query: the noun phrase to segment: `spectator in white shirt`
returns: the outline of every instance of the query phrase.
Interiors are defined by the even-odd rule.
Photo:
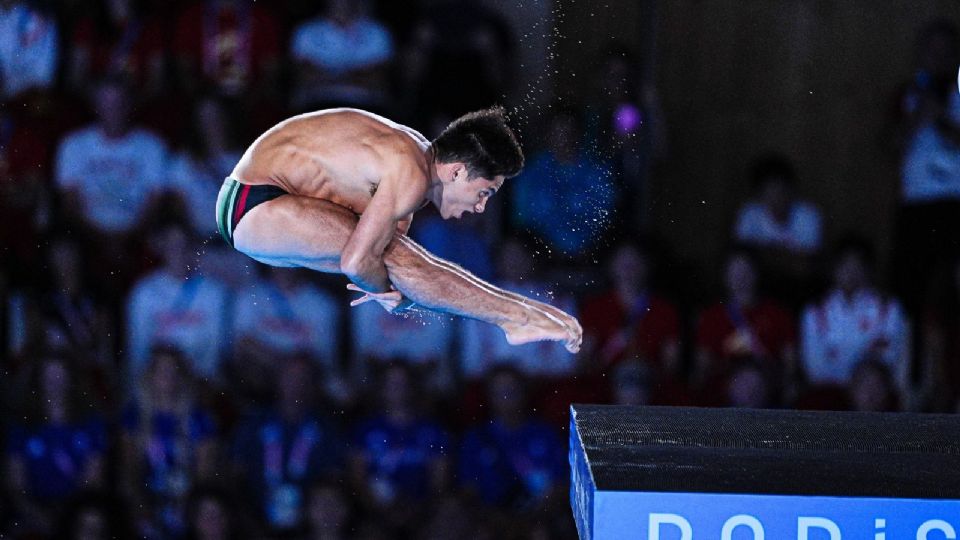
[[[202,238],[208,238],[216,234],[217,228],[211,209],[211,201],[216,201],[221,186],[225,177],[229,175],[242,155],[242,149],[238,148],[236,141],[236,128],[230,120],[236,116],[226,109],[224,101],[211,95],[198,99],[193,108],[191,121],[184,138],[185,147],[175,154],[171,160],[169,173],[172,191],[180,197],[194,232]]]
[[[740,209],[735,228],[735,236],[738,242],[762,248],[776,248],[805,254],[817,251],[821,243],[821,220],[819,210],[814,206],[797,198],[795,191],[796,176],[791,163],[781,156],[769,156],[759,160],[753,167],[753,177],[755,196]]]
[[[337,104],[379,108],[387,102],[387,68],[394,55],[392,36],[386,27],[368,15],[368,0],[329,0],[327,12],[323,16],[304,22],[294,30],[291,45],[291,55],[297,66],[297,83],[293,93],[293,105],[296,110]]]
[[[268,267],[266,276],[258,280],[245,291],[237,296],[234,314],[233,330],[236,340],[237,358],[257,351],[263,356],[273,358],[282,355],[306,354],[327,367],[335,367],[339,358],[341,320],[339,303],[329,292],[306,280],[300,271],[288,268]]]
[[[821,215],[818,207],[797,197],[797,176],[791,162],[782,155],[771,154],[760,158],[753,165],[751,174],[754,194],[739,211],[733,233],[735,240],[742,245],[753,247],[759,263],[769,278],[768,292],[770,296],[788,305],[799,308],[808,299],[801,293],[817,282],[813,258],[821,248],[822,236]]]
[[[954,86],[935,120],[922,123],[907,148],[902,167],[902,198],[898,219],[894,255],[895,288],[911,310],[919,311],[923,300],[930,296],[929,286],[934,273],[960,254],[960,246],[957,241],[957,232],[960,228],[960,94]]]
[[[90,256],[91,271],[102,278],[98,284],[111,302],[120,302],[135,275],[136,258],[131,255],[139,250],[138,233],[156,212],[165,171],[166,152],[164,143],[155,135],[132,125],[130,120],[131,96],[124,80],[116,78],[103,79],[92,92],[97,121],[90,126],[68,133],[59,146],[56,158],[55,180],[60,196],[61,213],[66,225],[80,235]]]
[[[59,40],[57,24],[53,16],[38,8],[39,2],[0,0],[0,100],[12,98],[32,89],[48,89],[54,84],[59,53]]]
[[[131,101],[128,86],[120,78],[103,79],[94,91],[94,105],[97,117],[97,123],[68,134],[60,145],[56,160],[56,181],[63,194],[64,210],[74,213],[74,218],[97,234],[122,236],[130,233],[142,224],[154,195],[158,192],[165,177],[166,148],[163,142],[155,135],[130,124]]]
[[[807,307],[802,319],[802,361],[807,381],[814,385],[848,385],[856,366],[868,357],[883,362],[893,374],[899,388],[905,391],[909,380],[910,352],[908,323],[898,301],[888,297],[872,286],[870,273],[873,265],[872,249],[864,242],[851,239],[841,244],[835,259],[832,288],[822,302]]]
[[[169,223],[160,229],[154,239],[155,251],[163,257],[163,266],[139,280],[134,286],[127,301],[127,351],[126,382],[131,383],[137,380],[149,360],[149,352],[154,345],[171,345],[183,352],[188,359],[194,372],[203,380],[214,382],[218,379],[221,357],[227,346],[227,316],[228,296],[226,288],[213,278],[196,273],[193,258],[196,248],[184,226],[178,223]]]

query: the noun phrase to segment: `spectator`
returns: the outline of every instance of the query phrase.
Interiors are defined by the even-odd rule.
[[[212,480],[216,471],[217,442],[212,416],[200,406],[189,364],[177,350],[170,348],[155,348],[132,398],[122,411],[121,458],[121,490],[137,510],[137,533],[148,537],[179,537],[187,532],[187,498],[192,485]]]
[[[8,435],[5,463],[5,485],[23,528],[19,533],[37,532],[49,534],[59,512],[63,510],[71,497],[83,490],[103,487],[105,481],[106,429],[105,420],[85,406],[80,397],[84,392],[77,374],[64,359],[52,357],[39,358],[30,366],[23,394],[26,399],[22,413],[23,422],[14,422]]]
[[[939,114],[933,121],[922,124],[908,146],[902,169],[902,195],[900,213],[897,224],[895,252],[895,278],[899,293],[903,295],[908,309],[917,310],[929,292],[933,269],[960,255],[960,245],[954,232],[960,228],[960,94],[954,89]]]
[[[385,26],[370,16],[368,0],[329,0],[324,16],[302,23],[294,30],[290,53],[296,65],[296,84],[291,102],[295,111],[338,106],[356,106],[369,109],[383,109],[391,100],[388,90],[387,77],[394,50],[392,36]]]
[[[873,251],[869,245],[857,239],[849,239],[840,244],[834,260],[832,288],[823,300],[806,308],[801,327],[802,337],[802,362],[807,381],[815,385],[829,384],[846,385],[850,382],[855,366],[868,356],[886,364],[893,374],[899,392],[908,391],[910,358],[909,339],[907,321],[898,301],[883,294],[872,285]]]
[[[235,358],[258,356],[260,361],[272,362],[278,356],[300,353],[308,354],[328,368],[337,368],[336,362],[339,356],[341,322],[339,303],[331,294],[308,281],[300,270],[287,268],[267,267],[265,278],[259,280],[238,296],[235,312],[234,330],[237,340]]]
[[[950,412],[960,396],[960,335],[956,330],[960,325],[960,256],[941,269],[943,274],[933,289],[934,293],[925,306],[920,326],[922,369],[922,387],[927,406],[935,412]]]
[[[139,97],[157,97],[165,88],[166,59],[165,54],[164,30],[161,21],[144,13],[143,2],[132,0],[107,0],[93,4],[93,9],[85,12],[73,29],[69,50],[70,61],[66,63],[66,79],[71,89],[77,92],[86,92],[93,81],[106,76],[122,76],[131,81],[136,88]]]
[[[181,198],[194,233],[202,238],[209,238],[217,231],[215,220],[211,220],[210,201],[216,201],[221,186],[225,177],[230,174],[243,153],[237,143],[236,111],[229,108],[224,100],[213,96],[207,96],[198,99],[192,108],[191,120],[183,138],[185,146],[172,157],[169,174],[172,190]]]
[[[680,325],[678,311],[674,304],[652,290],[651,279],[655,265],[651,252],[632,239],[618,243],[607,260],[606,267],[609,286],[601,295],[585,300],[582,319],[585,337],[584,354],[604,367],[611,366],[622,361],[636,358],[651,365],[663,376],[680,378]]]
[[[320,382],[315,365],[304,357],[288,357],[279,364],[279,371],[275,379],[276,405],[261,414],[249,415],[240,428],[236,437],[233,455],[235,468],[242,486],[245,500],[252,512],[271,534],[289,532],[305,525],[307,507],[305,500],[309,486],[323,476],[331,474],[342,467],[341,438],[329,420],[317,414],[313,397]]]
[[[652,206],[649,177],[655,160],[664,154],[665,139],[660,108],[655,86],[649,81],[645,81],[641,63],[634,53],[622,45],[612,42],[606,45],[595,65],[596,69],[591,85],[587,119],[587,139],[591,147],[604,149],[604,155],[609,155],[615,175],[620,179],[623,193],[617,213],[629,222],[621,225],[628,234],[644,233],[650,229]]]
[[[956,93],[957,68],[960,63],[960,38],[955,22],[945,19],[939,19],[928,22],[918,33],[915,46],[912,78],[903,85],[898,94],[895,110],[892,142],[895,150],[894,154],[900,156],[909,144],[917,129],[924,125],[935,121],[949,96]]]
[[[87,236],[86,248],[95,253],[96,272],[103,277],[113,276],[107,285],[109,290],[120,290],[131,278],[130,244],[151,213],[164,177],[165,147],[162,141],[152,134],[131,124],[129,88],[120,79],[105,79],[98,84],[93,93],[98,121],[94,124],[68,134],[60,144],[56,159],[56,180],[62,196],[61,205],[68,223],[74,225]]]
[[[37,1],[0,0],[0,82],[0,102],[17,97],[31,90],[49,90],[55,82],[59,55],[59,33],[55,18]]]
[[[491,366],[515,361],[514,367],[531,377],[564,375],[573,372],[575,357],[565,350],[561,343],[544,341],[517,346],[507,343],[505,336],[500,329],[492,325],[473,320],[463,320],[458,323],[462,374],[470,380],[485,377]],[[568,313],[574,313],[573,299],[569,297],[551,298],[552,294],[548,285],[536,279],[532,252],[517,238],[508,238],[501,242],[497,264],[497,283],[501,288],[554,304]]]
[[[356,510],[353,506],[349,493],[344,486],[337,481],[321,481],[313,484],[310,489],[307,506],[308,512],[307,516],[308,524],[307,531],[302,540],[344,540],[349,537],[350,526],[356,519]]]
[[[748,251],[734,250],[728,256],[725,268],[723,299],[703,310],[697,324],[696,353],[693,379],[702,389],[704,399],[708,402],[720,396],[712,395],[711,390],[716,390],[731,366],[731,361],[739,357],[749,356],[761,363],[775,388],[773,393],[791,396],[796,382],[796,336],[795,323],[790,313],[776,302],[763,297],[759,289],[756,264]]]
[[[49,172],[49,143],[42,130],[38,129],[38,123],[22,114],[12,114],[12,107],[0,106],[0,211],[9,223],[17,223],[17,227],[0,227],[0,244],[6,248],[0,253],[0,265],[12,273],[12,278],[18,283],[30,282],[38,275],[40,251],[36,248],[40,241],[40,235],[46,233],[51,220],[51,190],[48,184]]]
[[[351,333],[356,369],[361,372],[369,368],[369,361],[382,362],[390,358],[402,358],[414,364],[434,366],[431,377],[443,386],[442,380],[450,377],[450,364],[454,333],[454,325],[450,318],[432,312],[420,311],[401,315],[389,313],[374,302],[368,302],[352,309]]]
[[[459,479],[463,487],[475,493],[484,504],[513,510],[530,509],[545,504],[549,497],[559,492],[567,471],[563,441],[552,427],[533,417],[525,395],[522,375],[512,367],[502,366],[490,372],[487,379],[487,405],[491,415],[490,422],[470,429],[464,436],[460,454]]]
[[[237,523],[236,516],[227,493],[211,488],[198,488],[190,495],[189,518],[189,530],[185,538],[192,540],[227,540],[240,537],[240,528]]]
[[[848,389],[851,409],[855,411],[876,412],[894,412],[899,410],[899,400],[890,369],[884,362],[875,359],[867,358],[856,366],[853,372]]]
[[[774,405],[773,398],[773,391],[767,367],[753,359],[746,357],[737,360],[732,364],[728,375],[725,379],[726,385],[726,406],[736,408],[768,408]]]
[[[796,198],[796,175],[792,164],[783,156],[771,155],[760,159],[754,164],[752,174],[754,197],[740,208],[733,236],[737,241],[746,245],[804,255],[811,254],[819,250],[821,242],[821,219],[819,210],[811,204]]]
[[[210,88],[227,97],[245,99],[275,99],[280,58],[280,40],[278,23],[273,14],[261,5],[239,0],[201,0],[181,13],[177,21],[174,43],[178,79],[186,88],[188,94],[197,95],[199,88]]]
[[[225,328],[227,324],[226,306],[228,299],[224,286],[212,278],[198,274],[188,258],[195,249],[182,225],[174,222],[163,226],[153,238],[156,250],[163,258],[163,266],[134,284],[127,301],[127,359],[126,374],[128,383],[138,380],[148,359],[150,348],[158,344],[173,344],[184,352],[191,366],[191,371],[206,380],[218,380],[221,355],[227,346]]]
[[[67,236],[51,238],[48,253],[48,267],[51,279],[42,303],[46,337],[46,347],[51,350],[70,351],[88,368],[113,370],[111,359],[114,351],[112,334],[114,326],[107,308],[90,294],[89,279],[85,272],[84,255],[79,244]]]
[[[360,422],[354,433],[350,462],[351,478],[363,504],[381,517],[381,521],[397,529],[409,527],[429,498],[441,497],[447,492],[448,482],[449,436],[441,426],[424,414],[418,402],[423,400],[423,396],[416,384],[413,369],[405,363],[392,362],[383,368],[375,392],[381,405],[378,410]]]
[[[459,1],[447,0],[433,0],[424,4],[421,19],[415,24],[409,47],[406,52],[402,76],[405,96],[411,99],[401,108],[417,112],[416,117],[429,117],[434,112],[441,112],[457,117],[466,112],[488,107],[500,101],[507,92],[515,67],[512,62],[514,46],[513,39],[505,22],[493,11],[487,8],[478,0]]]
[[[108,540],[131,537],[132,533],[127,522],[127,509],[115,496],[101,492],[92,491],[81,494],[74,498],[65,510],[59,521],[58,531],[55,538],[67,540]]]
[[[612,404],[626,406],[642,406],[651,404],[653,396],[653,390],[655,386],[653,369],[648,364],[633,360],[627,360],[616,365],[613,371],[612,382]]]
[[[494,280],[494,265],[490,242],[483,234],[480,217],[472,214],[464,215],[459,219],[444,220],[438,213],[432,212],[421,218],[419,215],[413,222],[410,235],[428,251],[443,259],[454,262],[483,280]],[[489,210],[486,206],[484,214]]]
[[[584,255],[596,247],[611,224],[610,215],[617,202],[618,188],[608,164],[599,161],[583,146],[583,135],[578,118],[572,111],[559,110],[550,118],[547,130],[547,147],[533,154],[526,168],[516,180],[508,183],[513,211],[513,225],[515,229],[528,230],[546,242],[549,252],[556,249],[562,257],[576,258]]]

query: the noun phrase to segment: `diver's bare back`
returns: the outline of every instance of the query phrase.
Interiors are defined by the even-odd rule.
[[[369,203],[383,177],[400,168],[405,172],[397,180],[405,183],[404,190],[418,190],[425,195],[429,182],[427,157],[425,153],[431,143],[417,131],[368,112],[356,109],[329,109],[296,116],[277,124],[258,138],[246,151],[230,176],[243,183],[258,185],[274,185],[291,194],[327,200],[361,214]]]

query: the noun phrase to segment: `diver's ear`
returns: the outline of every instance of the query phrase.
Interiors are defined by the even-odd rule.
[[[467,180],[469,176],[469,172],[465,164],[461,162],[457,162],[453,164],[453,171],[452,180]]]

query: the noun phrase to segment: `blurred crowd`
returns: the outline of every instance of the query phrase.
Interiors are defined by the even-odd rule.
[[[956,26],[935,20],[917,36],[915,66],[892,101],[885,143],[901,168],[902,187],[891,251],[881,253],[866,239],[837,231],[804,191],[806,179],[789,152],[761,153],[743,175],[753,193],[731,217],[723,267],[698,274],[659,239],[649,214],[649,182],[668,153],[655,91],[632,51],[614,42],[603,48],[585,95],[555,102],[540,89],[519,86],[526,35],[510,7],[473,1],[372,2],[353,0],[250,2],[239,0],[0,0],[0,337],[2,341],[2,470],[0,534],[16,538],[432,538],[575,538],[568,497],[567,441],[570,403],[956,412],[960,390],[960,99],[955,85],[960,49]],[[433,136],[459,114],[496,103],[508,105],[519,128],[529,164],[484,215],[446,221],[425,209],[414,221],[412,236],[426,248],[507,289],[543,299],[577,314],[586,330],[582,352],[572,356],[554,342],[511,347],[493,325],[429,314],[390,316],[372,302],[350,309],[342,277],[260,265],[234,252],[215,235],[214,204],[222,180],[258,133],[292,114],[333,106],[354,106],[381,113]]]

